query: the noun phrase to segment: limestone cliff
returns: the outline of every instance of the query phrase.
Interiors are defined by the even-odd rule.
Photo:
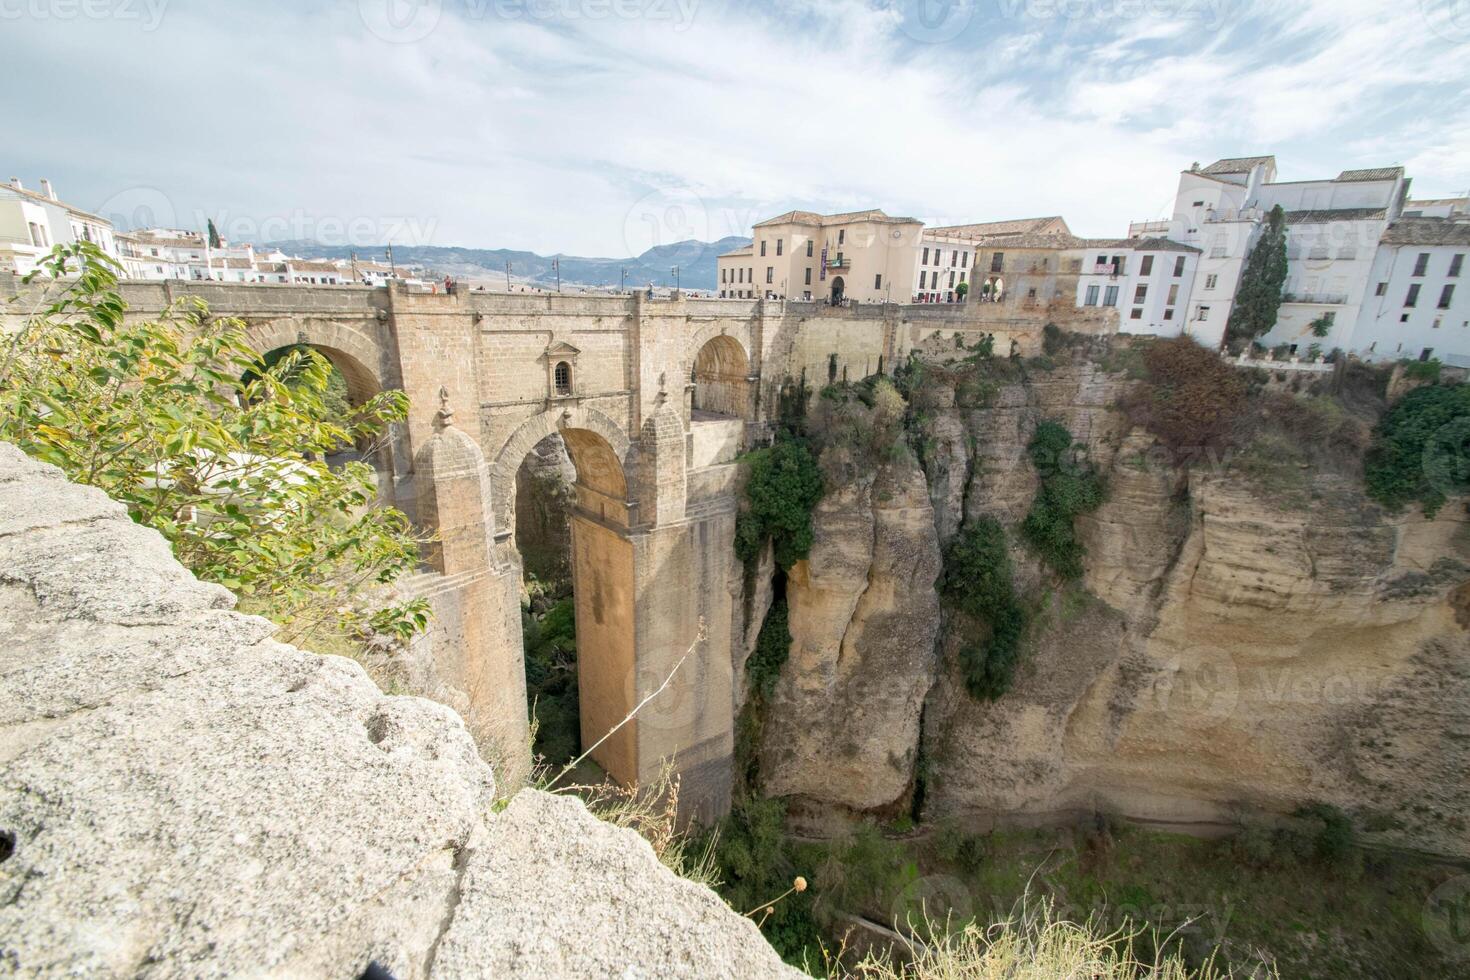
[[[935,676],[939,610],[933,586],[941,565],[933,512],[922,472],[911,463],[884,466],[877,474],[826,496],[814,513],[817,542],[809,558],[793,567],[786,585],[792,643],[791,655],[771,698],[761,757],[762,789],[770,795],[807,797],[859,810],[885,807],[903,798],[914,778],[922,704]]]
[[[1251,814],[1284,813],[1318,800],[1351,812],[1370,839],[1451,854],[1470,854],[1470,789],[1462,778],[1470,762],[1470,546],[1464,507],[1452,503],[1435,519],[1387,514],[1364,497],[1356,480],[1324,472],[1305,475],[1300,494],[1272,491],[1232,465],[1174,467],[1115,406],[1131,382],[1084,357],[998,385],[980,405],[960,405],[942,382],[926,394],[927,472],[934,527],[912,531],[907,553],[949,539],[965,517],[995,517],[1013,529],[1030,505],[1037,481],[1024,449],[1038,421],[1050,418],[1064,423],[1108,477],[1108,503],[1077,523],[1088,552],[1081,587],[1059,585],[1011,534],[1019,590],[1037,611],[1014,689],[993,703],[970,698],[957,675],[958,631],[926,628],[924,617],[939,615],[932,593],[909,590],[904,632],[863,655],[874,672],[865,683],[824,680],[844,659],[815,638],[848,634],[862,620],[854,601],[865,580],[903,574],[906,566],[872,557],[862,543],[870,521],[863,505],[844,493],[822,504],[812,565],[792,583],[815,610],[798,632],[768,729],[785,766],[766,788],[860,810],[887,803],[918,750],[915,725],[893,724],[932,662],[940,664],[923,715],[924,815],[1028,821],[1095,809],[1178,825],[1229,824]],[[843,746],[878,746],[905,766],[882,776],[883,792],[858,793],[833,759]],[[913,646],[930,637],[938,641],[933,662]]]
[[[576,799],[523,790],[496,813],[495,780],[460,718],[445,706],[417,698],[384,696],[354,661],[310,654],[272,641],[269,622],[235,613],[229,592],[197,581],[175,562],[162,536],[131,522],[121,506],[0,444],[0,974],[23,976],[357,976],[374,959],[400,979],[440,976],[644,976],[735,977],[792,975],[748,920],[732,912],[711,891],[671,875],[637,834],[601,823]]]

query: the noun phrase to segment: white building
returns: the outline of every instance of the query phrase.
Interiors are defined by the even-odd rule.
[[[1346,348],[1367,360],[1436,359],[1455,366],[1470,367],[1470,285],[1467,281],[1466,263],[1470,250],[1470,218],[1416,217],[1399,219],[1387,229],[1374,256],[1368,278],[1371,287]]]
[[[1196,324],[1190,321],[1190,313],[1198,311],[1190,304],[1201,255],[1197,247],[1163,238],[1134,238],[1117,240],[1077,240],[1069,254],[1082,260],[1075,301],[1079,307],[1111,307],[1119,309],[1119,332],[1131,334],[1170,336],[1195,333]]]
[[[975,282],[981,250],[991,254],[997,249],[1003,251],[1009,245],[1028,247],[1020,243],[1041,240],[1046,248],[1056,236],[1071,236],[1070,230],[1061,216],[1045,217],[941,226],[923,229],[916,261],[912,298],[914,302],[939,303],[955,302],[958,298],[957,286],[967,282],[976,300],[980,294]],[[1005,269],[988,270],[1000,276]]]
[[[1349,346],[1349,336],[1358,317],[1379,237],[1404,208],[1409,184],[1402,167],[1346,171],[1328,180],[1278,182],[1274,156],[1224,159],[1203,168],[1196,166],[1182,173],[1172,219],[1135,223],[1130,228],[1131,238],[1162,237],[1201,249],[1191,290],[1188,328],[1204,345],[1221,345],[1247,258],[1260,237],[1268,213],[1278,205],[1284,209],[1288,231],[1289,273],[1277,326],[1261,341],[1266,344],[1320,345],[1323,350]]]
[[[11,177],[9,184],[0,184],[0,268],[24,275],[36,269],[44,257],[57,245],[68,245],[78,241],[90,241],[105,253],[121,259],[112,224],[106,219],[60,201],[49,180],[42,179],[40,192],[27,190],[19,178]]]

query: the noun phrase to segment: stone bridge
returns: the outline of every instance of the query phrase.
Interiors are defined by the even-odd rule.
[[[132,317],[152,316],[182,297],[199,297],[218,316],[239,317],[259,352],[307,343],[340,368],[354,403],[387,389],[402,389],[411,400],[411,416],[373,456],[384,497],[438,537],[406,589],[429,598],[436,614],[431,629],[409,652],[414,689],[461,710],[506,781],[524,778],[530,759],[521,623],[521,563],[514,542],[516,470],[544,437],[559,432],[576,467],[571,543],[583,743],[595,744],[646,701],[650,702],[591,753],[621,782],[648,781],[670,760],[681,777],[684,798],[707,816],[728,807],[738,670],[760,625],[744,622],[742,573],[732,548],[737,502],[737,455],[763,435],[781,380],[804,373],[820,384],[836,369],[853,378],[890,368],[924,338],[955,332],[1037,333],[1039,320],[1001,320],[997,309],[882,306],[837,310],[809,304],[623,296],[418,292],[400,288],[304,287],[169,282],[121,284]]]

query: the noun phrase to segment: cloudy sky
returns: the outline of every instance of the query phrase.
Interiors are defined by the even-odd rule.
[[[746,233],[751,222],[792,207],[840,210],[874,206],[937,223],[1061,213],[1081,235],[1123,235],[1129,220],[1161,215],[1171,204],[1179,170],[1220,157],[1276,153],[1283,180],[1331,176],[1346,168],[1406,164],[1419,197],[1470,190],[1470,0],[784,0],[780,3],[654,0],[0,0],[0,59],[9,80],[0,165],[29,184],[48,176],[67,201],[111,215],[196,228],[207,214],[234,239],[314,238],[331,244],[400,242],[623,256],[676,239]]]

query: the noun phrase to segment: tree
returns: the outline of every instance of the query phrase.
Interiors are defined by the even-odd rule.
[[[216,227],[212,219],[208,219],[207,225],[208,243],[211,248],[217,249],[222,247],[221,239],[219,235]]]
[[[178,305],[153,322],[130,322],[116,286],[116,264],[92,244],[83,242],[55,248],[41,269],[25,278],[41,295],[37,309],[22,312],[14,300],[8,306],[23,325],[0,346],[0,438],[63,470],[71,480],[101,488],[126,506],[135,521],[163,533],[181,562],[202,579],[232,588],[251,607],[281,624],[284,641],[361,636],[370,629],[406,639],[428,623],[425,600],[396,601],[388,594],[392,581],[417,566],[419,542],[402,512],[378,505],[375,473],[365,462],[329,468],[325,457],[344,444],[370,445],[408,413],[403,392],[383,392],[343,419],[333,419],[324,401],[330,386],[330,364],[312,350],[296,350],[269,366],[247,346],[239,320],[213,320],[200,300]],[[81,269],[74,282],[60,281],[68,267]]]
[[[969,283],[961,281],[956,287],[956,294],[963,303],[969,291]]]
[[[1251,252],[1237,290],[1227,330],[1228,339],[1247,343],[1266,333],[1275,325],[1282,300],[1282,290],[1288,274],[1287,235],[1284,210],[1278,204],[1270,212],[1261,237]]]

